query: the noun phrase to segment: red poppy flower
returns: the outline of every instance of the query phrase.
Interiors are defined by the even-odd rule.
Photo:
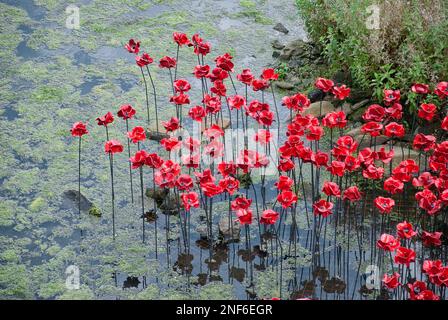
[[[448,95],[448,82],[442,82],[438,83],[434,92],[440,99],[443,99],[447,97]]]
[[[252,87],[254,91],[258,91],[267,89],[269,86],[269,82],[267,80],[263,79],[254,79],[252,82]]]
[[[159,67],[162,68],[168,68],[166,69],[174,68],[176,65],[176,59],[168,56],[164,56],[164,57],[160,59],[159,63]]]
[[[254,136],[254,140],[262,145],[265,145],[269,143],[272,139],[272,135],[270,131],[269,130],[259,129],[257,133]]]
[[[295,167],[294,163],[291,159],[287,158],[280,158],[279,162],[278,169],[280,172],[286,172],[291,170]]]
[[[446,116],[442,121],[441,125],[441,129],[446,130],[444,131],[448,131],[448,116]]]
[[[400,274],[396,272],[393,275],[389,276],[388,274],[384,274],[382,281],[387,288],[390,289],[395,289],[402,284],[397,280],[400,278]]]
[[[204,42],[202,38],[200,38],[198,34],[194,34],[192,38],[192,44],[190,44],[194,46],[194,53],[197,55],[201,55],[206,56],[209,52],[210,54],[211,47],[210,43],[206,42]]]
[[[333,182],[327,181],[325,181],[323,185],[322,191],[328,196],[331,196],[340,197],[341,193],[339,186],[339,185]]]
[[[432,135],[424,135],[423,133],[419,133],[414,137],[413,146],[414,149],[421,150],[426,152],[434,148],[436,142],[436,138]]]
[[[344,200],[348,200],[351,202],[353,202],[361,200],[361,194],[357,186],[350,186],[352,187],[348,187],[343,193],[343,198]]]
[[[125,47],[128,51],[130,53],[138,54],[140,50],[140,41],[135,41],[134,39],[130,39],[128,43],[125,46]]]
[[[216,180],[214,176],[212,174],[210,169],[205,169],[202,173],[200,172],[194,172],[195,178],[196,176],[197,183],[201,184],[208,183],[212,183]]]
[[[190,118],[194,120],[194,121],[201,122],[204,117],[206,117],[206,113],[205,109],[201,106],[197,105],[198,106],[193,107],[190,109],[188,114]]]
[[[176,92],[178,92],[182,94],[190,90],[191,88],[191,87],[190,83],[186,80],[182,79],[177,79],[179,80],[174,81],[173,85]]]
[[[334,85],[334,82],[331,80],[323,78],[318,78],[315,83],[315,87],[325,92],[327,92],[331,91]]]
[[[145,150],[139,150],[141,151],[137,151],[134,156],[129,159],[132,165],[132,169],[136,169],[141,167],[145,165],[147,160],[148,154]]]
[[[226,177],[230,175],[236,175],[237,171],[237,165],[231,161],[227,162],[222,162],[218,164],[217,168],[223,177]]]
[[[422,103],[418,111],[418,117],[425,120],[430,121],[434,118],[436,111],[437,113],[437,108],[434,104],[430,104]]]
[[[416,83],[411,87],[411,91],[417,94],[425,94],[429,93],[429,85],[425,84]]]
[[[320,215],[325,218],[333,213],[332,211],[334,204],[331,202],[326,201],[323,199],[321,199],[313,204],[313,212],[316,216]]]
[[[210,91],[215,94],[219,96],[226,96],[226,91],[227,89],[225,85],[222,80],[217,80],[213,82],[213,87],[211,87]]]
[[[393,105],[385,109],[386,115],[391,118],[396,120],[400,120],[401,119],[403,114],[402,109],[402,105],[398,103],[393,103]]]
[[[207,79],[208,78],[213,82],[220,80],[222,81],[229,77],[229,76],[228,72],[221,68],[217,67],[213,69],[212,72],[207,75]]]
[[[386,89],[382,92],[384,93],[384,98],[385,104],[389,106],[390,105],[396,102],[399,102],[401,95],[399,90],[390,90]]]
[[[74,136],[80,137],[82,136],[89,133],[86,127],[86,124],[85,124],[81,122],[75,122],[70,130],[70,131],[73,137]]]
[[[222,106],[221,101],[219,96],[211,96],[207,94],[206,93],[202,102],[205,104],[207,113],[215,114],[219,112],[220,111]]]
[[[436,232],[430,233],[432,232],[423,231],[421,235],[422,242],[425,247],[438,246],[442,245],[441,244],[441,240],[442,232]]]
[[[327,169],[332,175],[336,175],[340,177],[341,177],[344,175],[345,169],[345,164],[344,162],[336,161],[332,161],[330,166],[327,167]]]
[[[245,107],[246,102],[244,97],[243,97],[239,95],[235,95],[227,98],[228,100],[229,105],[231,109],[241,109],[241,107]]]
[[[181,171],[181,168],[179,164],[171,160],[168,160],[163,163],[159,169],[155,171],[154,177],[154,181],[156,185],[162,188],[175,188],[176,180],[179,175]]]
[[[395,201],[391,198],[388,198],[380,196],[376,198],[375,197],[374,203],[376,207],[377,207],[381,214],[386,214],[390,213],[395,205]]]
[[[413,178],[412,183],[413,186],[416,187],[420,187],[429,188],[435,184],[436,178],[433,176],[428,172],[423,172],[419,177],[415,178]]]
[[[181,147],[181,142],[175,137],[171,137],[169,138],[165,138],[160,141],[160,143],[165,149],[165,150],[169,152],[177,150]]]
[[[238,197],[234,200],[231,203],[231,208],[234,212],[235,211],[242,209],[248,209],[250,206],[252,202],[252,199],[248,199],[243,196],[239,196],[241,197]]]
[[[282,104],[288,108],[296,111],[301,112],[310,106],[311,102],[308,97],[304,94],[300,93],[298,93],[292,96],[286,96],[282,98]]]
[[[210,66],[206,65],[198,65],[196,66],[195,67],[193,73],[194,74],[196,78],[201,79],[199,78],[207,77],[210,71]]]
[[[236,211],[236,215],[238,220],[242,225],[251,224],[252,222],[252,211],[249,209],[239,209]]]
[[[403,192],[404,184],[402,181],[398,180],[393,177],[388,177],[384,182],[384,190],[391,194],[395,194]]]
[[[180,128],[180,124],[179,119],[175,117],[170,117],[172,118],[168,121],[162,121],[162,125],[163,125],[167,132],[171,132],[176,130]]]
[[[384,135],[390,137],[402,137],[405,135],[405,131],[404,126],[395,122],[391,122],[385,126],[384,129]]]
[[[412,224],[406,221],[404,221],[402,222],[397,224],[396,228],[397,230],[397,235],[402,239],[409,239],[417,235],[417,232],[414,231],[413,228]]]
[[[324,135],[324,131],[322,127],[318,126],[310,126],[307,131],[306,138],[310,141],[316,141],[320,140],[323,135]]]
[[[380,122],[384,119],[386,112],[386,110],[381,106],[377,104],[372,104],[374,105],[371,105],[367,108],[362,116],[363,120],[367,122],[371,121]]]
[[[144,141],[146,138],[146,133],[144,128],[140,126],[138,126],[134,128],[133,127],[132,131],[127,133],[128,138],[134,143],[136,143],[140,141]]]
[[[443,268],[442,261],[440,260],[425,260],[422,265],[422,269],[424,273],[428,274],[430,276],[435,276],[441,272]]]
[[[119,141],[115,140],[110,140],[105,143],[104,148],[105,152],[110,154],[119,153],[123,152],[123,146]]]
[[[186,211],[191,211],[189,210],[193,207],[198,208],[200,204],[199,201],[199,197],[197,193],[195,192],[190,192],[186,193],[182,193],[181,195],[181,199],[183,203],[183,205]]]
[[[238,191],[240,183],[239,184],[239,180],[231,176],[228,176],[219,181],[219,186],[224,190],[222,191],[227,192],[231,195],[232,195],[237,191]]]
[[[410,293],[410,300],[438,300],[441,299],[430,290],[428,290],[425,282],[419,281],[415,281],[415,282],[411,284],[409,282],[408,286]]]
[[[322,120],[322,125],[329,128],[343,128],[347,125],[347,121],[345,113],[342,111],[334,111],[336,112],[331,112],[325,115],[323,119]]]
[[[171,96],[170,98],[170,102],[177,105],[181,105],[190,104],[190,100],[188,95],[186,94],[180,93],[179,95]]]
[[[353,153],[357,150],[358,144],[358,142],[353,139],[353,137],[346,135],[348,136],[343,136],[339,137],[337,141],[336,140],[336,145],[347,150],[349,155]]]
[[[329,158],[328,154],[319,150],[317,153],[313,153],[311,159],[312,163],[318,167],[324,166],[325,167],[327,166],[329,159]]]
[[[211,140],[216,139],[222,136],[224,136],[224,131],[219,125],[215,124],[214,124],[211,126],[205,130],[204,129],[203,135],[207,138]]]
[[[123,120],[130,119],[136,114],[136,110],[130,105],[122,105],[117,113],[118,117],[123,118]]]
[[[395,263],[400,264],[406,264],[409,268],[409,264],[412,262],[415,262],[416,252],[411,249],[410,249],[403,247],[399,247],[396,252],[396,254],[394,258]]]
[[[293,192],[289,190],[282,190],[282,191],[277,197],[277,201],[281,204],[283,208],[287,208],[291,207],[294,203],[296,203],[298,199],[297,195]]]
[[[439,212],[442,207],[442,201],[438,200],[436,195],[431,191],[427,189],[423,189],[425,190],[418,192],[415,194],[415,198],[418,202],[420,208],[424,210],[430,215],[434,215]]]
[[[250,69],[243,69],[241,73],[237,75],[237,80],[247,85],[251,85],[252,82],[254,78],[253,74],[252,74]]]
[[[349,96],[351,89],[346,86],[347,85],[344,85],[340,86],[335,86],[332,88],[332,92],[335,96],[337,99],[342,100],[346,99]]]
[[[265,210],[264,210],[260,218],[260,223],[266,225],[274,225],[279,217],[279,213],[273,210],[269,209]]]
[[[372,164],[367,167],[367,168],[363,170],[362,174],[364,178],[369,179],[374,179],[374,180],[383,178],[384,172],[384,168],[380,167],[376,167]]]
[[[223,143],[215,139],[213,140],[205,146],[204,150],[204,154],[209,156],[212,158],[218,158],[223,156],[224,152],[224,145]]]
[[[382,124],[377,122],[372,121],[365,124],[361,127],[361,132],[368,134],[373,137],[376,137],[381,135],[381,130],[383,129],[383,125]]]
[[[281,191],[286,190],[291,190],[291,188],[294,182],[292,179],[287,176],[280,175],[278,180],[275,184],[276,188]]]
[[[188,191],[192,189],[193,187],[193,179],[187,174],[182,174],[180,175],[179,175],[175,183],[175,185],[179,190],[184,191]]]
[[[223,54],[225,55],[221,55],[215,58],[215,60],[216,66],[228,72],[233,72],[234,65],[232,61],[233,57],[228,53]]]
[[[277,74],[273,68],[266,68],[268,69],[264,69],[262,73],[261,78],[265,80],[278,80],[279,75]]]
[[[153,63],[153,59],[150,57],[148,53],[143,53],[142,56],[137,56],[135,57],[136,61],[136,63],[139,67],[143,67],[148,65],[152,63]]]
[[[148,154],[146,158],[145,165],[149,166],[149,167],[157,169],[161,167],[163,165],[164,161],[162,158],[155,153],[150,153],[152,154]]]
[[[415,173],[419,172],[419,168],[415,161],[411,159],[408,159],[401,162],[400,163],[397,167],[393,169],[392,174],[393,172],[393,177],[401,181],[406,182],[410,181],[412,177],[412,174]]]
[[[377,242],[377,246],[382,249],[386,251],[391,251],[389,252],[395,251],[399,246],[400,248],[400,241],[393,236],[388,234],[382,234]]]
[[[387,164],[391,161],[394,156],[394,150],[393,148],[388,151],[390,152],[386,152],[384,147],[381,147],[379,151],[376,152],[378,159],[384,163]]]
[[[175,32],[173,34],[173,39],[179,46],[190,45],[191,43],[186,34],[185,33]]]
[[[350,172],[352,172],[356,170],[360,167],[360,161],[356,158],[352,156],[349,155],[348,157],[347,155],[344,161],[345,165],[345,169]]]
[[[97,124],[100,126],[106,126],[114,121],[114,117],[112,113],[111,112],[107,112],[104,116],[96,118]]]

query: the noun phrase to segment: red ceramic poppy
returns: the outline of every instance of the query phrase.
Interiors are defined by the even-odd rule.
[[[189,210],[193,207],[198,208],[200,204],[199,201],[199,197],[197,193],[195,192],[189,192],[187,193],[182,193],[181,195],[181,199],[184,207],[186,211],[191,211]]]
[[[279,213],[273,210],[269,209],[266,210],[262,212],[260,219],[260,223],[266,225],[274,225],[279,217]]]
[[[70,130],[72,136],[81,137],[84,135],[89,133],[85,124],[81,122],[75,122]]]
[[[134,128],[133,127],[132,131],[127,133],[128,138],[134,143],[137,143],[146,139],[146,133],[144,128],[140,126],[138,126]]]
[[[153,63],[153,59],[150,57],[148,53],[144,53],[140,56],[136,56],[135,59],[136,59],[136,63],[139,67],[143,67],[148,65],[152,63]]]
[[[395,204],[395,201],[391,198],[389,198],[380,196],[376,198],[375,197],[374,203],[375,205],[378,209],[381,214],[387,214],[391,212]]]
[[[125,46],[125,47],[128,51],[130,53],[138,54],[140,50],[140,41],[135,41],[134,39],[130,39],[128,43]]]
[[[124,120],[128,119],[132,119],[136,113],[136,110],[130,105],[122,105],[116,115]]]
[[[107,126],[109,124],[113,123],[114,119],[114,117],[112,113],[111,112],[107,112],[105,115],[100,117],[96,118],[97,124],[100,126]]]
[[[313,204],[313,211],[314,215],[318,216],[319,215],[325,218],[333,213],[332,211],[334,204],[331,202],[326,201],[323,199],[321,199]]]
[[[123,152],[123,146],[119,141],[115,140],[110,140],[105,143],[104,148],[105,152],[111,154],[119,153]]]
[[[162,68],[166,68],[168,69],[176,67],[176,59],[168,56],[164,56],[164,57],[160,59],[159,63],[159,67]]]

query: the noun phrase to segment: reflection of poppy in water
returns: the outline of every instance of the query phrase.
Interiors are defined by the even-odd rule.
[[[325,281],[323,289],[326,293],[336,293],[340,294],[344,292],[346,288],[346,284],[341,278],[337,277],[334,277],[330,279]]]
[[[124,282],[123,283],[123,289],[132,288],[138,288],[140,282],[138,278],[139,277],[136,277],[128,276]]]
[[[158,216],[155,210],[154,209],[150,209],[152,210],[147,211],[144,216],[145,220],[149,223],[153,223],[157,218],[158,220]]]
[[[192,260],[193,262],[194,257],[193,255],[185,253],[183,253],[179,255],[178,258],[173,267],[174,270],[178,270],[179,269],[182,271],[188,273],[186,274],[191,274],[191,273],[193,269]]]
[[[292,293],[290,297],[291,300],[295,300],[304,298],[311,297],[315,294],[315,283],[312,281],[304,281],[302,282],[303,288],[297,291]]]
[[[245,275],[245,270],[244,268],[240,268],[232,267],[230,271],[230,277],[235,279],[241,283],[244,281]]]

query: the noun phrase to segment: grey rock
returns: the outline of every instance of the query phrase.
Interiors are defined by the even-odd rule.
[[[220,235],[224,242],[232,242],[239,241],[240,237],[240,225],[237,221],[233,220],[230,218],[231,219],[229,222],[229,217],[226,215],[221,218],[218,225],[219,227],[219,231]]]
[[[282,33],[287,34],[289,33],[289,30],[281,23],[277,23],[274,27],[273,29]]]
[[[320,101],[317,101],[311,104],[310,107],[304,110],[303,115],[307,115],[310,114],[317,117],[322,116],[330,112],[336,111],[334,105],[329,101],[325,101],[325,99],[322,103],[322,105]]]
[[[80,203],[81,213],[90,213],[90,211],[93,207],[95,210],[95,215],[98,215],[97,211],[98,211],[97,207],[90,200],[77,190],[68,190],[63,192],[63,201],[66,207],[71,208],[75,211],[78,212],[78,202],[80,197]]]
[[[272,41],[271,44],[273,48],[278,50],[282,50],[285,46],[284,44],[280,43],[280,41],[276,39],[277,40]]]
[[[307,51],[309,49],[309,45],[305,42],[304,41],[299,39],[300,40],[295,40],[290,42],[286,44],[281,53],[279,57],[280,60],[286,61],[290,60],[292,56],[303,56],[308,54]]]
[[[282,81],[276,81],[275,83],[278,88],[286,90],[290,90],[294,89],[294,84],[290,82]]]

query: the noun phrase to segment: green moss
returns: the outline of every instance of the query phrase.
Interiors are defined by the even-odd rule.
[[[38,197],[34,199],[29,206],[29,210],[33,212],[38,212],[46,205],[46,201],[45,199],[41,197]]]
[[[12,208],[8,206],[8,203],[6,202],[0,202],[0,226],[6,227],[14,224],[14,212]]]
[[[31,298],[29,278],[25,265],[11,263],[7,263],[9,264],[0,265],[0,297],[5,298],[20,298],[24,299]]]
[[[61,281],[56,281],[58,282],[51,282],[42,284],[38,292],[39,297],[45,299],[49,299],[63,293],[65,289],[65,283]]]
[[[80,289],[76,290],[67,290],[61,295],[57,297],[57,300],[92,300],[94,299],[94,295],[91,289],[87,287],[83,286]]]
[[[3,260],[7,262],[12,262],[16,263],[19,262],[19,256],[18,252],[14,249],[7,249],[1,253],[0,256],[0,260]]]
[[[241,0],[240,2],[240,6],[247,9],[256,9],[257,6],[255,2],[251,0]]]
[[[101,217],[102,214],[99,208],[94,205],[89,209],[89,214],[96,217]]]
[[[212,282],[202,287],[199,293],[197,298],[201,300],[230,300],[235,299],[235,297],[233,291],[233,286],[229,284],[226,284],[218,282]]]

